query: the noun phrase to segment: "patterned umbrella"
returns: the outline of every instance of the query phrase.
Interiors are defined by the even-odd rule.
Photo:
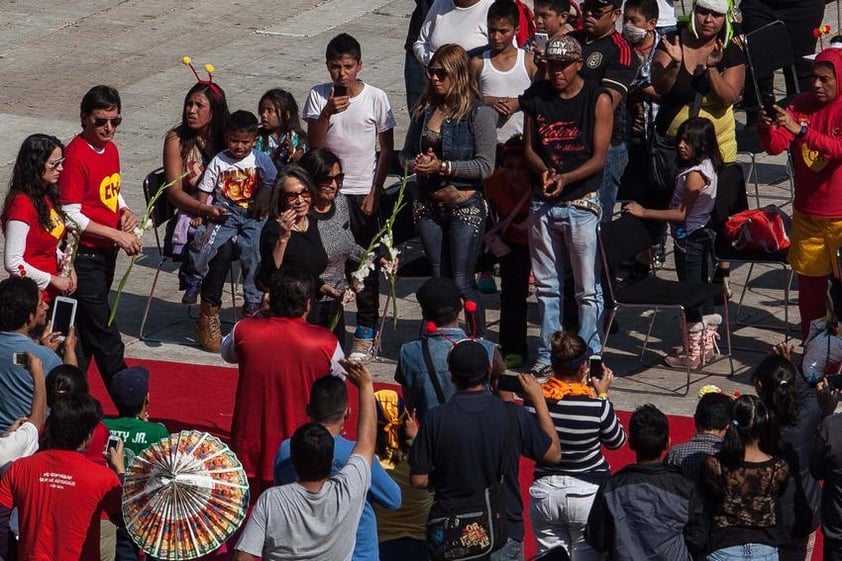
[[[168,560],[187,560],[206,555],[220,547],[244,520],[249,500],[248,482],[241,464],[233,452],[215,436],[197,431],[183,431],[165,438],[143,451],[127,468],[123,493],[123,513],[127,529],[135,543],[151,557]]]

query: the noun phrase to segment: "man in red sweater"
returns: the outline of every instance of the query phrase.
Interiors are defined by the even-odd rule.
[[[776,115],[767,115],[761,110],[758,131],[762,145],[769,154],[778,154],[789,148],[793,160],[795,184],[795,198],[789,262],[798,275],[799,289],[799,303],[802,337],[806,339],[811,321],[825,316],[827,283],[831,275],[840,276],[834,255],[842,243],[842,192],[838,188],[842,183],[842,98],[838,94],[839,78],[842,74],[842,50],[830,48],[819,53],[815,60],[811,91],[799,94],[785,110],[775,105]]]
[[[108,389],[113,373],[127,368],[124,358],[124,346],[116,324],[107,325],[111,310],[108,297],[115,271],[117,252],[120,247],[129,255],[136,255],[141,249],[140,239],[134,233],[137,221],[121,195],[121,182],[119,153],[112,140],[121,120],[121,103],[118,91],[108,86],[94,86],[82,99],[80,113],[82,132],[72,139],[65,151],[64,169],[59,179],[59,193],[62,209],[66,216],[78,226],[82,233],[74,265],[77,273],[77,289],[74,295],[78,302],[76,326],[82,352],[78,354],[80,368],[86,373],[92,355]]]
[[[273,485],[274,455],[281,441],[291,437],[297,428],[309,421],[306,408],[313,381],[329,373],[345,377],[339,362],[345,356],[333,332],[322,327],[308,323],[306,319],[311,307],[315,279],[303,272],[281,270],[271,277],[269,292],[271,318],[247,318],[238,322],[221,343],[222,359],[239,365],[239,378],[236,392],[231,435],[231,447],[243,465],[250,482],[252,501],[256,500],[263,490]]]

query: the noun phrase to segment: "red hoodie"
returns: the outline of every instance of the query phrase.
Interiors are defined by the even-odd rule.
[[[795,210],[821,219],[842,219],[842,131],[842,71],[842,49],[830,48],[820,52],[814,63],[827,62],[833,65],[837,82],[837,95],[831,102],[823,105],[818,102],[813,92],[804,92],[795,97],[788,109],[795,121],[808,124],[808,133],[800,140],[783,128],[773,124],[770,128],[760,127],[758,131],[763,148],[771,155],[779,154],[789,147],[791,151],[794,166],[795,188]]]

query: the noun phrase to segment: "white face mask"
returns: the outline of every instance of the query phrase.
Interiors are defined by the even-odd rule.
[[[630,22],[626,22],[623,27],[623,37],[632,44],[638,44],[644,39],[645,39],[649,32],[647,30],[640,28]]]

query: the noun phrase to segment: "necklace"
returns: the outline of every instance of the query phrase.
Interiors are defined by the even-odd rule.
[[[293,223],[292,229],[297,232],[302,233],[307,231],[309,226],[309,219],[305,216],[303,220],[299,222]]]

